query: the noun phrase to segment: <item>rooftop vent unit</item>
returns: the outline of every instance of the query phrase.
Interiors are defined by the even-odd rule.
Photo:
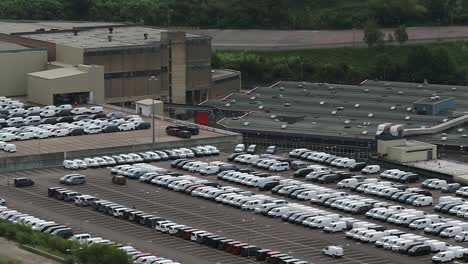
[[[316,122],[312,122],[313,125],[316,125],[318,123]]]
[[[452,87],[451,89],[452,91],[456,91],[458,89],[456,87]]]
[[[332,115],[336,115],[337,113],[337,111],[332,111],[331,113]]]
[[[285,125],[284,123],[282,126],[281,124],[281,129],[286,129],[287,127],[286,123]]]
[[[459,133],[461,133],[465,130],[463,128],[459,128],[457,131]]]
[[[398,94],[402,95],[403,93],[403,91],[398,91]]]
[[[374,116],[374,114],[373,113],[370,113],[369,112],[368,117],[373,118]]]
[[[273,119],[277,118],[277,115],[271,115],[270,118]]]
[[[113,37],[109,35],[108,38],[108,42],[112,42],[113,38]]]
[[[282,86],[280,87],[279,88],[280,91],[284,91],[285,88]]]
[[[228,103],[224,105],[227,107],[230,107],[231,105],[232,104]]]
[[[447,118],[443,119],[442,122],[444,122],[444,123],[449,121],[449,119]]]
[[[283,94],[279,94],[278,96],[279,98],[283,98]]]
[[[323,101],[322,101],[318,104],[323,105],[326,103]]]
[[[447,136],[442,136],[441,139],[441,141],[447,141]]]
[[[144,33],[144,39],[147,40],[148,38],[148,33]]]
[[[467,134],[463,134],[463,135],[460,136],[464,138],[468,137],[468,135]]]
[[[348,124],[352,121],[349,120],[346,120],[345,119],[344,124]]]
[[[355,108],[359,108],[360,106],[360,104],[355,104],[354,106]]]
[[[256,100],[256,97],[254,96],[249,99],[251,100]]]
[[[421,88],[423,87],[423,85],[419,85],[416,87]]]
[[[390,83],[386,83],[383,85],[387,86],[390,86]]]
[[[75,36],[79,35],[78,34],[78,30],[74,29],[76,30],[73,30],[74,37]]]
[[[337,110],[341,111],[344,110],[344,107],[340,106],[341,107],[337,107]]]
[[[287,107],[291,106],[291,103],[284,103],[284,106]]]
[[[368,133],[368,131],[362,131],[361,134],[363,135],[367,135]]]
[[[113,27],[110,27],[108,28],[109,34],[112,34],[114,29]]]
[[[243,126],[247,126],[251,123],[248,122],[245,122],[244,121]]]
[[[405,120],[410,120],[412,118],[409,116],[405,116]]]
[[[265,108],[264,107],[263,105],[259,105],[261,106],[257,106],[259,107],[257,108],[261,110]]]
[[[390,108],[391,110],[395,110],[397,108],[395,106],[391,106]]]
[[[336,89],[332,86],[328,87],[329,90],[333,90]]]
[[[410,107],[406,108],[407,113],[408,112],[411,112],[413,110],[411,109],[413,108]]]
[[[303,84],[299,84],[298,87],[303,87]]]
[[[369,89],[364,89],[363,91],[366,93],[370,92],[369,91]]]
[[[231,102],[232,103],[236,103],[236,99],[231,99],[230,103]]]

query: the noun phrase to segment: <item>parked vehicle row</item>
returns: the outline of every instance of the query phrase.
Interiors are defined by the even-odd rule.
[[[16,125],[10,127],[6,127],[0,130],[0,140],[6,142],[16,140],[22,140],[41,139],[53,137],[75,136],[89,134],[107,133],[123,131],[128,131],[138,129],[146,129],[150,128],[150,124],[144,121],[138,116],[131,116],[126,119],[115,119],[111,120],[106,117],[103,117],[95,119],[82,119],[78,121],[73,121],[80,116],[71,117],[66,120],[64,119],[57,123],[51,124],[39,124],[39,117],[33,116],[28,116],[32,119],[37,118],[37,123],[18,126]],[[15,117],[19,123],[24,123],[21,117]]]
[[[409,183],[418,182],[419,180],[419,175],[415,173],[402,171],[398,169],[389,169],[391,170],[386,170],[381,173],[380,177],[384,179],[389,180],[395,181],[403,183]]]
[[[217,176],[218,179],[239,184],[250,187],[256,187],[261,189],[265,188],[268,183],[270,186],[279,184],[278,180],[285,179],[281,176],[271,176],[267,174],[256,172],[244,172],[232,170],[229,170],[220,172]]]
[[[165,161],[170,159],[189,158],[212,155],[219,155],[219,151],[216,147],[207,145],[208,146],[200,146],[192,148],[183,148],[159,151],[160,150],[136,153],[132,153],[108,156],[102,156],[91,158],[68,160],[63,160],[63,168],[73,170],[92,168],[111,166],[125,164],[129,164],[145,162]]]
[[[198,243],[202,245],[214,247],[236,255],[240,255],[246,257],[256,257],[257,260],[264,261],[274,261],[274,263],[308,264],[308,261],[303,261],[294,257],[280,252],[267,249],[263,250],[255,246],[244,243],[227,238],[220,235],[215,235],[207,231],[192,228],[192,227],[177,223],[153,214],[149,214],[139,210],[87,195],[84,195],[76,197],[75,204],[83,197],[91,197],[96,198],[92,201],[83,206],[93,207],[93,209],[108,215],[135,223],[140,225],[145,226],[165,234]],[[143,256],[139,252],[131,258],[140,264],[155,264],[160,263],[175,264],[178,262],[163,262],[157,257],[150,254]]]
[[[175,125],[171,126],[167,126],[166,129],[166,134],[172,136],[176,136],[176,137],[189,139],[191,136],[200,134],[199,133],[199,128],[198,126],[190,125]]]
[[[247,147],[243,144],[237,144],[235,147],[234,152],[237,153],[242,153],[246,152],[248,154],[254,154],[257,150],[257,145],[254,144],[250,145]],[[266,154],[274,154],[275,151],[276,153],[276,146],[270,146],[267,150]]]
[[[289,170],[289,159],[285,158],[277,157],[270,154],[266,154],[258,155],[243,153],[235,153],[228,157],[228,161],[232,161],[244,164],[249,164],[255,166],[255,167],[277,172],[281,171],[285,171]]]
[[[221,171],[229,170],[237,167],[237,166],[220,161],[205,162],[201,161],[194,160],[188,159],[177,159],[171,163],[171,167],[192,172],[196,172],[202,175],[212,175],[217,173]]]
[[[434,205],[434,210],[439,212],[456,216],[461,218],[468,219],[468,201],[465,200],[459,197],[445,196],[443,196],[439,198],[439,202],[435,207]]]
[[[323,152],[319,152],[310,150],[308,149],[302,148],[300,149],[295,149],[289,152],[289,156],[295,158],[299,158],[299,159],[312,161],[317,163],[326,164],[334,167],[341,168],[347,168],[353,171],[360,171],[368,165],[362,162],[355,162],[357,160],[344,157],[337,156]]]
[[[0,206],[0,219],[6,221],[19,224],[23,224],[27,226],[36,231],[47,233],[59,236],[63,238],[68,238],[73,236],[73,231],[70,227],[52,221],[41,219],[25,213],[23,213],[5,206]]]
[[[399,185],[391,182],[382,181],[378,182],[369,182],[371,183],[362,182],[358,183],[349,189],[352,191],[363,193],[369,195],[375,196],[389,200],[410,205],[417,207],[431,206],[433,202],[432,194],[430,192],[417,188],[408,188],[404,185]]]

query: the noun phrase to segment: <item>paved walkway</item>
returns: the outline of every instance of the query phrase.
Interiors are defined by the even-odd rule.
[[[212,37],[212,45],[214,49],[237,50],[282,50],[305,49],[320,48],[341,47],[364,46],[362,30],[260,30],[231,30],[209,29],[184,29],[182,30],[191,33],[208,35]],[[414,43],[435,42],[440,40],[449,41],[468,39],[468,26],[451,26],[449,27],[414,27],[408,28],[409,40],[407,43]],[[393,33],[394,29],[384,29],[385,34]]]

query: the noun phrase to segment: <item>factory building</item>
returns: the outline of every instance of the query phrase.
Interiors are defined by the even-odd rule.
[[[156,99],[167,103],[186,104],[197,104],[206,100],[211,96],[220,97],[240,90],[240,72],[231,71],[227,75],[211,69],[211,37],[164,29],[132,24],[89,22],[27,21],[0,21],[0,43],[8,43],[9,51],[12,44],[30,52],[41,52],[41,62],[35,62],[33,69],[24,69],[20,79],[18,76],[15,86],[16,95],[27,95],[30,101],[42,104],[80,102],[84,101],[94,103],[111,103],[118,104],[147,99]],[[16,65],[29,65],[33,58],[18,58]],[[12,90],[11,86],[0,85],[0,95],[13,95],[2,91]],[[0,69],[9,65],[4,63]],[[0,64],[3,56],[0,52]],[[80,87],[86,84],[90,87]],[[72,82],[80,85],[71,85]],[[102,77],[98,76],[102,71]]]

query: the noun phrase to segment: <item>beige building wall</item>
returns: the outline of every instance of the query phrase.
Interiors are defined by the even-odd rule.
[[[103,77],[104,71],[102,66],[97,66],[79,65],[78,69],[84,73],[58,78],[49,79],[31,75],[28,76],[28,101],[39,104],[48,105],[53,104],[53,100],[54,94],[62,94],[84,92],[90,92],[90,100],[94,100],[93,103],[104,103],[104,79]]]
[[[377,152],[380,154],[384,154],[388,152],[388,148],[396,146],[406,145],[406,139],[398,139],[396,140],[378,140],[377,145]]]
[[[213,82],[212,88],[209,91],[209,99],[220,99],[232,93],[237,93],[241,91],[241,83],[240,76],[239,78],[226,80],[226,81]]]
[[[72,47],[58,44],[56,46],[56,60],[65,63],[70,64],[76,66],[84,63],[84,56],[83,58],[84,50],[81,48]]]
[[[8,52],[0,53],[0,96],[19,96],[26,95],[27,91],[27,74],[33,72],[44,70],[47,62],[47,50],[32,50],[28,51]]]
[[[161,37],[162,41],[171,41],[172,70],[172,82],[171,97],[173,103],[178,103],[183,104],[186,102],[187,78],[186,55],[186,37],[184,32],[173,32],[170,31],[166,32],[162,32]]]

